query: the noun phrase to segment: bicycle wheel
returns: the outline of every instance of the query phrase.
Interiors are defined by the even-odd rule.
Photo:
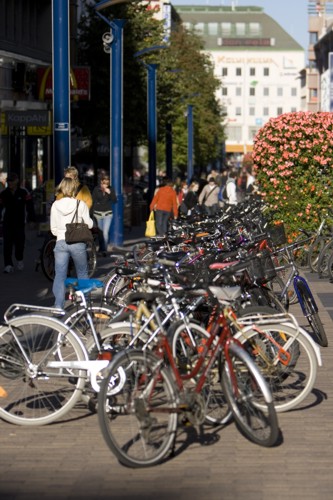
[[[333,253],[333,241],[329,241],[324,247],[321,251],[318,257],[318,261],[316,269],[320,278],[328,278],[329,276],[328,263]]]
[[[191,372],[204,348],[210,335],[205,329],[194,323],[190,323],[187,327],[182,323],[173,327],[168,333],[171,339],[172,352],[180,374],[187,375]],[[207,376],[202,392],[205,402],[205,422],[209,424],[214,424],[223,425],[230,421],[231,413],[223,392],[221,389],[221,366],[220,359],[216,359]]]
[[[328,251],[330,253],[333,247],[333,242],[326,237],[318,237],[315,241],[311,246],[309,250],[309,265],[312,272],[319,272],[320,274],[325,271],[325,263],[327,263],[327,259],[326,259],[325,255]]]
[[[175,438],[177,426],[177,410],[176,397],[171,376],[161,363],[161,359],[148,352],[129,350],[119,354],[106,370],[107,374],[102,382],[98,398],[98,418],[103,437],[111,450],[121,463],[130,467],[141,467],[154,465],[161,462],[172,447]]]
[[[296,265],[299,269],[305,270],[309,268],[309,259],[310,241],[302,234],[300,234],[294,241],[293,243],[297,243],[300,245],[295,248],[292,250],[293,259]]]
[[[88,305],[86,309],[81,306],[76,306],[66,309],[66,316],[62,319],[63,323],[75,329],[75,333],[77,333],[81,340],[85,343],[92,337],[92,330],[88,318],[88,314],[92,321],[97,335],[99,335],[108,325],[113,319],[117,311],[113,308],[107,305]]]
[[[230,406],[233,416],[240,431],[252,441],[262,446],[269,447],[275,445],[280,434],[278,424],[277,414],[274,407],[273,399],[268,386],[255,363],[247,353],[240,346],[233,343],[228,347],[228,360],[225,361],[222,376],[222,386],[226,399]]]
[[[2,327],[0,331],[0,384],[6,387],[8,394],[7,398],[0,400],[0,417],[14,424],[32,426],[48,424],[62,417],[71,410],[80,398],[85,384],[86,372],[76,369],[52,368],[48,367],[48,361],[59,361],[58,351],[61,350],[61,358],[65,361],[80,361],[86,359],[80,342],[60,321],[50,318],[27,315],[16,318],[10,322],[19,340],[23,353],[7,326]],[[74,383],[70,378],[74,375]]]
[[[274,405],[277,412],[284,412],[295,408],[301,404],[312,391],[316,379],[318,363],[313,347],[307,338],[302,334],[302,330],[291,325],[275,323],[259,324],[254,328],[250,327],[246,328],[235,336],[241,343],[256,363],[270,388],[274,401]]]
[[[48,280],[53,281],[55,273],[54,249],[56,242],[56,238],[54,237],[47,240],[42,247],[41,252],[41,265],[42,271]]]
[[[331,282],[333,281],[333,253],[332,253],[329,259],[328,264],[328,277]]]
[[[314,340],[322,347],[328,347],[328,341],[326,333],[323,325],[318,313],[317,308],[314,303],[314,300],[304,283],[298,280],[295,284],[295,289],[297,286],[299,299],[303,311],[306,318],[312,330],[314,336]]]

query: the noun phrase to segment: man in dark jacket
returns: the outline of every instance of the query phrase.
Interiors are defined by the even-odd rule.
[[[3,221],[3,241],[4,263],[4,273],[12,273],[14,270],[12,254],[15,247],[15,257],[18,270],[22,271],[24,268],[24,264],[23,260],[24,256],[25,236],[25,224],[28,216],[33,217],[33,204],[31,196],[26,189],[19,186],[19,177],[14,173],[10,173],[7,178],[7,186],[4,190],[0,192],[0,217]]]

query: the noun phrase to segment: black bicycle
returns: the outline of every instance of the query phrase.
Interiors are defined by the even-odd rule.
[[[40,258],[37,264],[36,269],[38,269],[38,265],[40,264],[43,273],[48,280],[53,281],[55,273],[54,249],[56,242],[56,237],[49,231],[46,236],[44,240],[43,244],[40,250]],[[92,242],[87,243],[88,272],[89,278],[92,277],[96,269],[97,263],[97,250],[96,243],[97,233],[95,234],[96,228],[92,228],[94,238]],[[68,277],[75,277],[75,267],[72,259],[70,259],[68,269]]]

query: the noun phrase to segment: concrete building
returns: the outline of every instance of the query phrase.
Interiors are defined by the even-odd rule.
[[[275,21],[260,7],[188,6],[181,6],[175,5],[185,27],[190,30],[194,29],[204,40],[205,50],[210,56],[214,64],[216,77],[220,79],[221,86],[218,92],[218,98],[225,107],[227,115],[226,122],[226,151],[228,159],[238,161],[243,154],[252,151],[253,139],[259,129],[271,118],[287,112],[298,111],[301,107],[301,85],[300,72],[304,67],[304,49]]]

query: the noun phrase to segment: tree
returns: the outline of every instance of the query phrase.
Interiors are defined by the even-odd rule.
[[[168,42],[163,41],[165,36],[162,22],[155,19],[149,3],[145,4],[141,2],[112,7],[102,12],[109,19],[127,19],[124,29],[124,147],[127,152],[140,145],[147,145],[147,71],[141,62],[158,64],[157,81],[157,99],[159,154],[159,166],[164,166],[165,128],[167,123],[173,123],[174,162],[184,170],[187,163],[187,127],[185,113],[187,104],[191,98],[195,107],[194,118],[194,134],[195,162],[199,168],[204,168],[218,157],[219,147],[224,137],[221,121],[223,112],[215,97],[215,92],[220,82],[214,78],[212,63],[202,51],[202,43],[199,37],[186,31],[180,26],[172,32]],[[110,72],[109,55],[103,52],[101,35],[108,30],[107,24],[97,16],[90,2],[86,0],[84,13],[79,24],[79,51],[80,63],[91,66],[91,102],[81,103],[75,117],[88,136],[109,135],[109,112]],[[135,53],[145,48],[163,44],[169,47],[164,50],[154,51],[144,56],[141,61],[134,57]]]

